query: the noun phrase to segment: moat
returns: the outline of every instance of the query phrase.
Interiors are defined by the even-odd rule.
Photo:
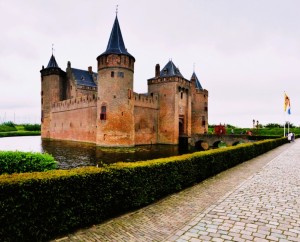
[[[59,164],[59,168],[65,169],[83,166],[101,166],[104,164],[111,164],[120,161],[127,162],[131,162],[143,160],[148,160],[157,158],[173,156],[192,152],[195,150],[189,149],[182,150],[177,145],[143,145],[130,148],[109,148],[99,147],[92,144],[75,142],[65,141],[58,141],[42,140],[40,136],[28,136],[26,137],[14,137],[0,138],[0,150],[13,150],[39,152],[51,154]]]

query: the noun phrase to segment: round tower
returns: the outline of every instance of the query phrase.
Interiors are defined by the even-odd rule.
[[[106,51],[97,57],[98,65],[98,90],[97,113],[97,145],[102,146],[134,146],[135,142],[134,131],[134,110],[133,87],[133,83],[134,65],[135,59],[132,55],[128,53],[125,47],[122,36],[117,16],[116,16]]]
[[[41,76],[41,138],[51,138],[50,125],[51,127],[51,107],[53,103],[63,100],[63,90],[64,76],[65,74],[58,66],[54,56],[52,55],[49,62],[45,69],[42,65]]]

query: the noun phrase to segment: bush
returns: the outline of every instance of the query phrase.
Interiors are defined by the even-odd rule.
[[[13,122],[5,122],[1,124],[0,125],[0,132],[16,131],[17,130]]]
[[[91,167],[68,170],[59,170],[40,173],[26,173],[0,176],[0,209],[3,214],[0,218],[0,237],[5,241],[45,241],[78,228],[91,225],[125,212],[148,204],[158,199],[192,185],[231,167],[257,156],[287,142],[286,138],[275,139],[244,144],[232,147],[166,158],[132,163],[118,163],[102,168]]]
[[[52,156],[48,154],[34,153],[30,152],[10,151],[0,151],[0,174],[6,173],[8,174],[25,172],[44,171],[55,169],[57,168],[57,163]]]
[[[40,131],[41,129],[41,125],[39,124],[23,124],[24,130],[29,131]]]

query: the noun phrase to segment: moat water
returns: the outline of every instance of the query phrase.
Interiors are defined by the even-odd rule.
[[[83,166],[101,166],[104,164],[111,164],[119,161],[130,162],[173,156],[193,152],[193,149],[182,149],[178,146],[174,145],[143,145],[130,148],[104,148],[91,144],[66,141],[58,141],[42,140],[40,136],[27,136],[23,137],[12,137],[0,138],[0,150],[5,150],[16,151],[14,150],[48,153],[52,155],[59,164],[59,168],[66,169]]]

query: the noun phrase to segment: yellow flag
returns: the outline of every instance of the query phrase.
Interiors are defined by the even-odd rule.
[[[290,100],[288,96],[287,96],[285,92],[284,97],[284,111],[288,110],[287,109],[287,107],[290,107]]]

